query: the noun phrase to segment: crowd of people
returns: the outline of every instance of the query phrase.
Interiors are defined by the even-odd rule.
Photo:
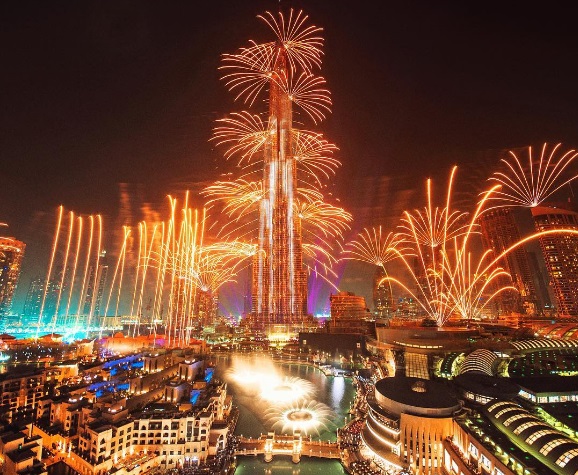
[[[383,470],[379,467],[375,466],[371,461],[367,460],[360,460],[351,462],[350,466],[351,472],[355,475],[383,475]]]

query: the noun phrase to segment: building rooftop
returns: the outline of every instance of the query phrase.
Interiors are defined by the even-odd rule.
[[[36,454],[31,450],[27,449],[23,450],[17,450],[10,452],[5,456],[9,457],[14,463],[17,463],[34,458],[35,458]]]
[[[25,434],[21,432],[8,432],[10,433],[2,434],[0,438],[4,444],[17,440],[25,438]]]
[[[563,402],[561,403],[557,403],[549,404],[546,410],[546,412],[554,417],[569,427],[573,430],[578,432],[578,402]]]
[[[567,392],[578,391],[578,376],[570,376],[566,377],[558,376],[539,376],[535,377],[514,377],[508,378],[513,382],[535,393],[560,392]]]
[[[512,399],[516,397],[521,387],[509,378],[501,378],[477,372],[467,372],[456,377],[453,381],[458,387],[476,394],[494,398],[499,398]]]
[[[34,368],[36,369],[28,368],[18,370],[17,372],[13,371],[5,373],[0,374],[0,383],[7,380],[17,380],[22,378],[33,377],[42,375],[44,371],[42,369]]]
[[[409,377],[397,376],[382,379],[376,382],[375,387],[375,391],[385,397],[396,402],[410,406],[424,408],[451,408],[459,405],[458,400],[448,391],[448,387],[440,382]]]
[[[578,444],[566,434],[548,424],[534,414],[529,412],[519,405],[510,401],[498,401],[489,402],[483,409],[497,427],[519,446],[531,454],[537,459],[555,471],[555,473],[574,475],[578,470]]]

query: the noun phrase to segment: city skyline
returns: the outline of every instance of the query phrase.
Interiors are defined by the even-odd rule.
[[[30,280],[36,272],[28,269],[41,253],[34,250],[39,220],[46,225],[45,237],[50,237],[55,207],[60,203],[81,213],[104,213],[112,223],[118,198],[118,182],[142,184],[146,203],[159,204],[167,193],[207,182],[227,171],[209,139],[214,118],[222,117],[230,107],[216,71],[220,54],[237,46],[252,29],[249,21],[237,24],[237,17],[250,18],[273,6],[268,2],[240,7],[217,3],[200,10],[178,4],[173,11],[146,3],[137,9],[129,2],[101,10],[89,4],[46,11],[36,3],[7,7],[5,35],[28,53],[26,63],[16,55],[18,47],[8,54],[8,65],[14,73],[3,91],[12,91],[2,116],[7,183],[0,193],[0,218],[10,224],[9,234],[34,245],[28,247],[23,271]],[[365,224],[357,211],[364,198],[356,185],[370,177],[406,177],[406,192],[419,188],[415,179],[446,172],[454,162],[474,168],[479,156],[497,161],[498,151],[552,140],[573,146],[575,94],[570,87],[572,74],[548,75],[545,67],[532,68],[533,75],[519,73],[521,65],[534,66],[532,58],[548,60],[573,68],[572,63],[562,61],[571,50],[563,12],[545,12],[531,9],[503,11],[490,3],[484,13],[467,7],[412,5],[394,7],[388,17],[374,18],[370,2],[353,13],[346,4],[296,2],[284,6],[304,7],[313,21],[322,25],[327,42],[325,76],[333,93],[335,113],[321,126],[324,133],[341,147],[338,155],[345,167],[331,187],[354,216],[357,229]],[[357,291],[356,276],[345,273],[340,288]],[[395,191],[375,206],[386,210]],[[371,291],[371,269],[364,284],[366,298]],[[159,74],[135,76],[138,70],[152,72],[159,68]],[[40,68],[41,74],[33,75],[30,68]],[[463,45],[453,42],[459,32]],[[47,39],[46,44],[37,41],[39,35]],[[185,19],[196,21],[194,29]],[[437,87],[443,94],[431,94]]]

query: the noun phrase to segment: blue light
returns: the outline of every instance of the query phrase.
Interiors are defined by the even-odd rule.
[[[191,392],[191,396],[190,401],[193,405],[196,404],[197,401],[200,395],[200,390],[192,390]]]
[[[205,382],[209,383],[212,379],[214,370],[213,368],[208,368],[205,373],[205,379],[204,377]]]

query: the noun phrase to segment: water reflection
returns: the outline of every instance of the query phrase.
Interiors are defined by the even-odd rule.
[[[331,402],[332,407],[337,408],[341,403],[343,399],[345,392],[345,388],[346,386],[344,377],[333,377],[333,381],[331,389]]]
[[[313,438],[331,441],[336,441],[336,428],[343,426],[350,417],[348,412],[354,397],[355,392],[351,380],[343,377],[326,376],[319,370],[312,366],[289,363],[278,364],[274,363],[276,369],[282,377],[302,378],[312,384],[314,388],[314,392],[311,397],[331,408],[334,414],[329,428],[320,430]],[[292,463],[290,457],[276,456],[271,463],[265,463],[262,457],[237,457],[238,467],[234,475],[251,475],[255,474],[274,475],[287,475],[291,474],[306,475],[320,474],[327,475],[343,475],[345,471],[339,461],[333,460],[304,457],[298,465]],[[239,435],[258,437],[272,429],[264,417],[267,405],[264,401],[239,390],[239,384],[231,383],[228,390],[233,396],[234,404],[238,407],[240,412],[237,427],[235,433]],[[216,362],[219,375],[222,379],[228,368],[232,367],[232,357],[219,357]]]
[[[224,379],[235,387],[236,393],[244,403],[264,424],[265,428],[279,433],[292,434],[295,430],[299,430],[304,434],[312,434],[317,435],[321,432],[328,432],[336,429],[331,422],[334,416],[331,409],[324,403],[316,400],[317,386],[307,379],[309,366],[305,366],[305,377],[288,375],[286,369],[299,371],[300,367],[294,365],[288,368],[277,365],[269,358],[260,355],[248,357],[239,355],[233,357],[231,367],[224,372]]]

